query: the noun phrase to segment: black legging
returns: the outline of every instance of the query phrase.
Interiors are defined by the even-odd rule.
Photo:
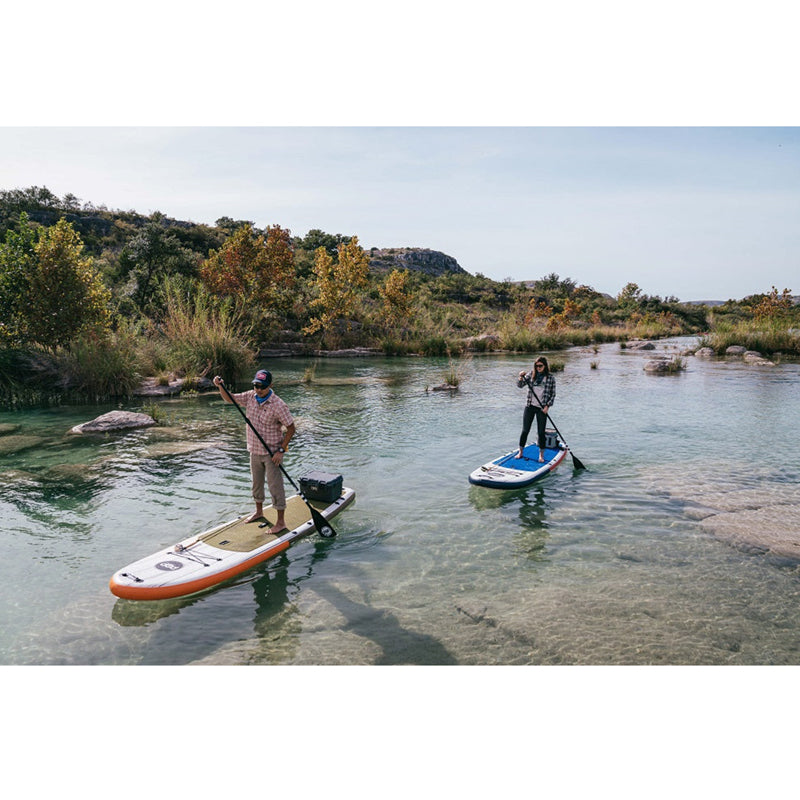
[[[545,433],[547,417],[542,408],[534,405],[526,405],[523,417],[523,427],[519,442],[520,450],[524,448],[535,416],[537,422],[538,442],[539,448],[544,449],[545,443]]]

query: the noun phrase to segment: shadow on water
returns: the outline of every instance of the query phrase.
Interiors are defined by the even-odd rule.
[[[460,663],[438,640],[431,636],[410,631],[401,625],[395,615],[386,609],[374,608],[368,605],[354,601],[330,583],[315,587],[318,594],[333,605],[348,620],[342,629],[350,631],[377,644],[382,649],[382,655],[373,662],[377,665],[455,665]]]
[[[471,503],[478,511],[497,510],[516,511],[519,521],[519,527],[514,537],[517,548],[529,559],[535,561],[543,560],[543,554],[548,538],[548,523],[547,516],[548,508],[546,487],[542,482],[526,488],[514,490],[500,490],[474,486],[470,488],[469,498]],[[506,523],[505,518],[503,522],[504,528]]]

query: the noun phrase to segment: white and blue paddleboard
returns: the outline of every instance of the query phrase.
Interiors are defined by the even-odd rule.
[[[524,448],[522,458],[517,458],[518,448],[504,455],[475,469],[469,476],[469,482],[474,485],[499,489],[516,489],[525,487],[544,477],[554,470],[566,457],[568,450],[565,445],[553,437],[549,435],[547,445],[544,451],[543,462],[539,461],[539,447],[533,443]]]

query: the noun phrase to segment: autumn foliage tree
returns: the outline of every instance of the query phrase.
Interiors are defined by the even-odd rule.
[[[312,285],[316,295],[309,305],[316,313],[311,319],[310,323],[303,329],[303,334],[310,335],[322,331],[321,340],[326,343],[338,341],[342,325],[349,327],[349,318],[355,311],[360,290],[366,285],[369,268],[369,257],[359,245],[357,236],[342,244],[337,247],[338,261],[334,260],[324,247],[319,247],[315,252]],[[333,326],[339,322],[338,330]]]
[[[770,294],[763,296],[759,302],[753,309],[754,315],[757,322],[762,322],[775,320],[788,311],[792,306],[792,297],[790,289],[784,288],[782,293],[779,295],[777,288],[773,286]]]
[[[199,272],[200,278],[210,291],[221,297],[231,298],[246,304],[258,321],[266,321],[272,326],[276,326],[291,306],[295,281],[293,250],[290,232],[277,225],[267,228],[266,235],[256,234],[250,223],[245,223],[232,234],[218,251],[214,251],[201,266]]]

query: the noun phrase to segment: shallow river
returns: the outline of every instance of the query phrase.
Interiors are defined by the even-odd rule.
[[[610,345],[550,355],[565,362],[551,416],[587,471],[574,471],[568,457],[557,471],[529,489],[507,492],[470,486],[466,477],[476,466],[515,447],[525,398],[514,377],[533,360],[525,356],[476,356],[461,362],[462,384],[457,394],[429,391],[444,380],[447,359],[333,359],[318,361],[313,382],[302,380],[310,361],[273,360],[276,391],[290,404],[299,428],[284,467],[296,479],[311,468],[340,473],[357,494],[355,504],[335,519],[336,539],[307,538],[275,560],[216,590],[182,600],[147,602],[120,601],[107,590],[112,572],[148,553],[251,509],[243,420],[215,395],[159,401],[165,426],[98,438],[69,436],[67,430],[113,407],[87,406],[0,413],[0,518],[3,576],[0,586],[0,663],[8,665],[235,664],[294,665],[460,664],[467,665],[793,665],[800,662],[800,572],[796,561],[747,544],[752,526],[773,525],[800,533],[800,367],[795,363],[749,367],[740,360],[688,360],[684,373],[657,377],[642,370],[651,355]],[[658,342],[658,350],[674,353],[689,340]]]

